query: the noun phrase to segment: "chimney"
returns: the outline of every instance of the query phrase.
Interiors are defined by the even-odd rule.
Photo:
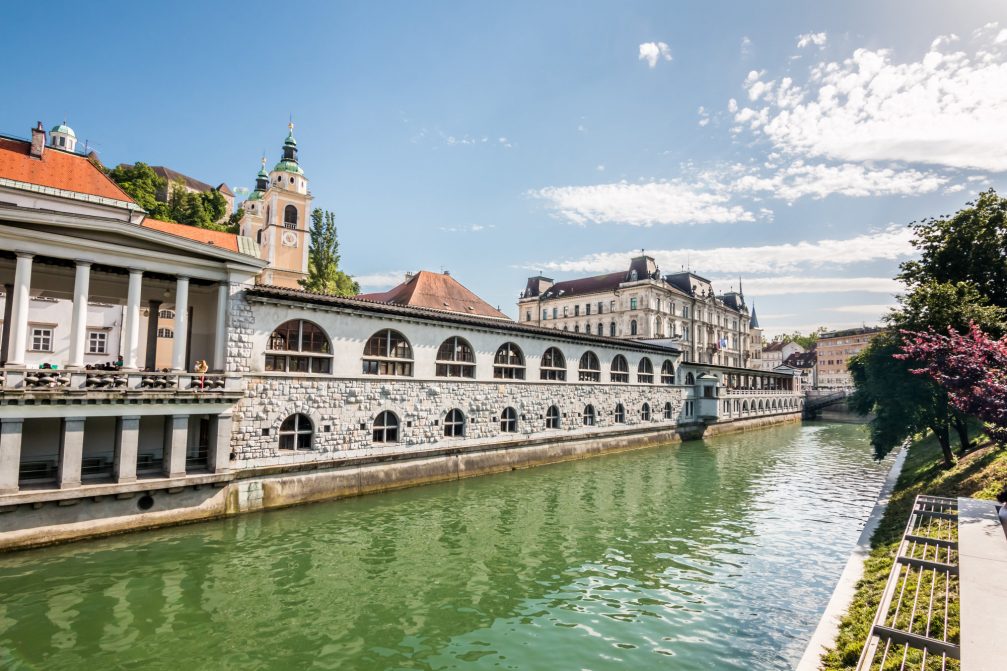
[[[38,121],[36,127],[31,130],[31,142],[30,155],[31,157],[41,159],[43,155],[45,146],[45,138],[46,134],[41,121]]]

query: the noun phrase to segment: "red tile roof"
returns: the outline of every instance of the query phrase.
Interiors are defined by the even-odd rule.
[[[360,294],[357,298],[371,301],[404,305],[499,319],[510,320],[507,316],[488,304],[449,275],[425,271],[421,271],[401,284],[386,292]]]
[[[30,142],[22,140],[0,137],[0,177],[16,181],[133,203],[134,201],[86,157],[81,155],[46,147],[41,158],[30,157]]]
[[[237,240],[238,236],[234,234],[206,229],[188,225],[171,222],[167,222],[147,217],[141,222],[143,227],[167,233],[205,244],[213,245],[219,248],[234,252],[240,252]]]

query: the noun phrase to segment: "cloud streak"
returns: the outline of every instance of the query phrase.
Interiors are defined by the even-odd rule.
[[[654,69],[660,60],[671,62],[672,58],[669,46],[664,42],[647,42],[639,45],[638,60],[644,60],[650,69]]]

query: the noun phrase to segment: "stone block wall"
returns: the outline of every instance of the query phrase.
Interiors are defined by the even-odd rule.
[[[448,446],[463,446],[575,433],[587,435],[613,428],[652,425],[655,430],[667,430],[679,423],[687,388],[681,386],[526,382],[429,381],[385,378],[370,380],[337,378],[325,376],[251,375],[246,376],[246,395],[234,410],[232,446],[238,468],[289,463],[325,461],[346,456],[366,456],[421,451]],[[309,451],[279,450],[279,428],[284,419],[297,412],[309,416],[314,427],[313,448]],[[400,422],[399,442],[392,444],[372,443],[372,422],[384,410],[394,411]],[[464,438],[444,437],[444,416],[453,408],[461,409],[466,419]],[[501,432],[500,417],[506,407],[516,408],[519,417],[517,434]],[[545,430],[545,416],[550,405],[557,405],[562,415],[562,429]],[[596,425],[584,427],[582,414],[587,404],[595,406]],[[618,402],[625,406],[625,425],[616,424],[614,411]],[[651,419],[645,423],[640,415],[644,403],[649,403]],[[664,419],[665,403],[672,403],[672,420]]]

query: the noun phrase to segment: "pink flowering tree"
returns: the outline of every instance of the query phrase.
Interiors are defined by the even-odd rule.
[[[974,323],[970,323],[968,333],[961,333],[950,327],[946,336],[931,331],[923,332],[902,331],[903,341],[897,358],[920,366],[909,371],[914,374],[928,376],[947,391],[949,401],[953,407],[986,423],[988,435],[1000,445],[1007,445],[1007,337],[996,340],[987,335]]]

